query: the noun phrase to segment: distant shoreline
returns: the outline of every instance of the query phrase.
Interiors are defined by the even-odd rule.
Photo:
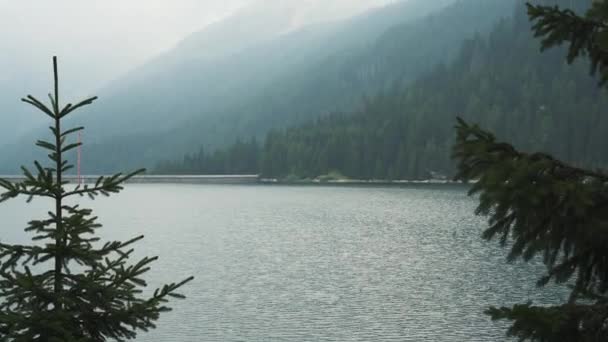
[[[450,180],[433,179],[421,180],[363,180],[347,179],[325,180],[312,179],[300,180],[292,180],[270,179],[261,178],[257,175],[144,175],[131,178],[127,183],[140,184],[248,184],[271,185],[301,185],[324,186],[390,186],[425,185],[458,185],[463,183]],[[19,182],[25,180],[25,177],[14,175],[5,175],[0,177],[12,182]],[[93,183],[101,176],[97,175],[87,175],[81,177],[82,181],[88,184]],[[77,183],[78,179],[76,175],[68,175],[63,178],[70,183]]]
[[[255,184],[259,183],[259,175],[142,175],[130,178],[126,183],[159,184],[239,184]],[[107,177],[111,175],[82,175],[81,179],[83,183],[88,184],[95,183],[100,176]],[[12,182],[18,182],[27,179],[23,176],[9,175],[7,176],[0,176],[2,178]],[[64,180],[72,184],[78,182],[78,177],[75,175],[64,176]]]
[[[349,179],[341,180],[288,180],[266,179],[260,179],[258,184],[275,185],[296,185],[339,186],[396,186],[394,187],[412,185],[458,185],[463,183],[449,180],[437,180],[433,179],[423,180],[353,180]]]

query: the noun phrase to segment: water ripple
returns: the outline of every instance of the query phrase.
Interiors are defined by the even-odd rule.
[[[529,300],[548,302],[560,299],[558,290],[540,291],[534,286],[541,265],[506,264],[504,250],[481,240],[480,234],[485,222],[472,214],[476,203],[459,187],[374,188],[237,186],[130,185],[122,195],[94,203],[108,236],[125,238],[142,233],[147,237],[137,248],[139,255],[161,255],[148,278],[152,284],[175,281],[193,273],[197,278],[184,290],[189,299],[174,304],[175,310],[161,317],[159,328],[136,339],[143,342],[204,341],[504,341],[504,326],[492,322],[481,312],[490,305],[506,305]],[[26,222],[36,206],[21,213],[22,203],[0,206],[0,215],[11,213],[11,220]]]

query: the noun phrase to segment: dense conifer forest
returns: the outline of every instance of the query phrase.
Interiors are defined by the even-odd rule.
[[[454,140],[455,117],[460,116],[470,122],[477,122],[524,150],[546,151],[575,164],[595,168],[606,165],[603,147],[608,145],[608,119],[601,115],[601,109],[606,108],[608,98],[597,86],[597,81],[589,77],[589,65],[583,61],[570,66],[563,60],[563,49],[554,49],[539,55],[538,39],[533,38],[523,2],[511,17],[500,20],[487,36],[478,35],[463,42],[457,57],[448,64],[440,64],[408,86],[397,85],[379,95],[364,100],[362,108],[353,113],[338,112],[302,125],[269,132],[262,143],[238,141],[230,148],[207,152],[203,147],[198,153],[187,155],[181,160],[160,163],[155,170],[160,173],[198,173],[207,174],[258,173],[267,178],[312,178],[332,173],[355,179],[423,179],[440,175],[452,176],[454,168],[449,154]],[[578,120],[579,113],[585,113],[587,120]]]

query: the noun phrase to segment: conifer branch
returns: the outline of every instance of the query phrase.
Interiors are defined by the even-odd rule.
[[[557,6],[547,6],[527,4],[529,19],[534,22],[532,29],[535,36],[541,38],[541,50],[547,49],[564,44],[568,45],[567,62],[572,63],[579,57],[587,57],[591,63],[591,74],[600,73],[600,85],[604,85],[608,80],[608,26],[605,20],[608,9],[608,3],[604,1],[596,1],[584,17],[578,15],[569,9],[562,9]]]
[[[490,226],[482,235],[488,240],[500,236],[502,246],[511,238],[510,262],[521,257],[529,261],[535,256],[540,256],[547,267],[547,273],[539,279],[538,285],[543,286],[553,279],[557,283],[565,283],[576,274],[576,286],[572,289],[569,303],[562,306],[540,307],[529,304],[515,306],[511,308],[492,308],[487,311],[493,320],[506,319],[514,322],[507,334],[524,340],[545,341],[557,341],[564,337],[564,332],[577,336],[567,340],[579,340],[580,336],[597,332],[602,336],[606,336],[605,327],[593,325],[597,317],[608,317],[605,302],[578,303],[579,295],[584,293],[600,297],[608,290],[608,248],[608,178],[603,172],[589,171],[568,165],[542,153],[530,154],[518,151],[509,144],[497,141],[493,135],[476,125],[470,125],[458,118],[456,143],[452,155],[458,162],[457,180],[474,181],[468,194],[479,194],[479,204],[476,213],[488,216]]]
[[[55,117],[54,113],[47,107],[42,103],[31,95],[27,95],[27,98],[22,98],[22,101],[30,104],[37,108],[49,116],[54,119]]]

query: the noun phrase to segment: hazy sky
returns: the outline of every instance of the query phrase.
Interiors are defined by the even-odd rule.
[[[0,0],[0,21],[2,25],[0,40],[4,56],[0,56],[0,68],[7,69],[17,70],[44,63],[45,68],[51,55],[56,53],[72,69],[81,70],[94,64],[95,69],[90,78],[91,87],[114,78],[165,50],[169,49],[190,33],[201,30],[211,22],[219,20],[244,6],[260,1],[266,6],[273,2],[293,2],[303,7],[307,17],[329,18],[350,15],[367,7],[385,3],[391,0],[51,0]]]
[[[220,19],[251,0],[59,0],[0,0],[0,21],[2,25],[0,32],[0,41],[15,59],[39,59],[34,55],[45,53],[47,60],[50,54],[57,54],[71,62],[86,64],[88,59],[97,62],[103,55],[107,60],[106,66],[97,65],[112,74],[120,73],[171,47],[189,33],[199,30],[211,22]],[[78,60],[71,61],[70,56],[78,56]]]

